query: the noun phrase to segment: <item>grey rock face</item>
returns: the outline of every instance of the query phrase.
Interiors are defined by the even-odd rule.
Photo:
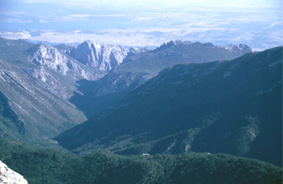
[[[129,51],[125,48],[120,46],[115,46],[105,45],[97,43],[90,41],[86,41],[79,45],[75,48],[71,50],[70,55],[75,58],[82,63],[88,66],[93,68],[97,68],[101,71],[108,71],[114,68],[122,63],[124,58],[127,56],[128,52]]]
[[[25,180],[23,176],[12,170],[5,164],[1,161],[0,162],[0,183],[7,184],[28,184],[27,180]]]

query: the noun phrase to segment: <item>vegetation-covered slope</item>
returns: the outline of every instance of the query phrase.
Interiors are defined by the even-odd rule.
[[[259,161],[221,154],[194,153],[177,155],[156,155],[152,156],[148,155],[140,156],[121,156],[113,154],[109,152],[100,152],[84,156],[77,156],[48,149],[38,148],[22,145],[18,143],[1,139],[0,142],[0,159],[4,161],[10,168],[20,173],[27,179],[30,184],[99,184],[103,183],[112,184],[178,184],[182,183],[199,184],[205,184],[209,183],[216,184],[272,184],[279,184],[282,179],[282,169],[272,165]]]
[[[282,48],[274,48],[263,52],[248,54],[235,60],[200,64],[179,65],[162,71],[159,75],[132,92],[123,99],[120,103],[96,117],[61,134],[56,139],[61,145],[71,150],[82,151],[105,149],[124,154],[159,153],[180,153],[190,151],[195,151],[217,153],[226,153],[256,158],[279,165],[282,163],[282,61]]]

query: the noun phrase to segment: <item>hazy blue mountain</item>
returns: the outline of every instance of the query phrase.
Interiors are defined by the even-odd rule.
[[[177,64],[192,63],[204,63],[213,61],[226,60],[234,59],[252,51],[250,47],[244,44],[221,46],[214,45],[210,43],[205,43],[193,42],[176,40],[163,44],[159,47],[153,50],[150,50],[133,55],[126,58],[127,62],[117,68],[118,71],[123,72],[142,72],[147,73],[152,76],[156,76],[162,69],[173,66]]]
[[[226,153],[255,158],[280,165],[282,160],[282,83],[282,47],[255,53],[249,54],[231,61],[221,61],[199,64],[188,64],[178,65],[164,70],[157,76],[130,93],[114,106],[84,123],[64,132],[55,138],[59,144],[72,151],[87,152],[93,150],[107,149],[121,154],[162,153],[181,153],[190,151],[218,153]]]
[[[138,183],[143,184],[182,184],[186,183],[195,184],[205,184],[209,183],[222,184],[279,184],[282,180],[282,168],[269,164],[255,160],[221,154],[195,153],[189,153],[177,155],[155,155],[121,156],[108,152],[99,152],[92,154],[82,156],[74,155],[65,152],[28,146],[23,144],[4,140],[0,140],[0,159],[4,161],[10,168],[20,173],[32,184],[105,184],[134,184]]]
[[[208,43],[203,44],[198,42],[194,43],[186,41],[184,42],[177,40],[175,41],[171,41],[162,45],[154,50],[150,50],[146,48],[137,49],[132,47],[129,51],[128,54],[124,59],[123,63],[118,66],[98,81],[90,81],[84,80],[78,82],[78,89],[81,93],[75,93],[71,100],[75,105],[85,113],[87,117],[91,117],[112,105],[125,94],[143,84],[150,79],[158,74],[162,70],[177,64],[188,63],[198,63],[209,62],[219,60],[233,59],[247,53],[251,52],[251,48],[244,44],[234,45],[229,45],[224,47],[218,46]],[[95,52],[103,52],[95,49],[97,47],[101,48],[93,43],[85,42],[80,47],[86,49],[89,55],[90,50],[87,48],[91,48],[91,53]],[[85,52],[80,52],[79,54],[83,54]],[[83,57],[87,57],[85,53]]]

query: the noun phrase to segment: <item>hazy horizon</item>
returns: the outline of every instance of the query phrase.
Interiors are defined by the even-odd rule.
[[[108,0],[100,1],[80,0],[70,0],[64,1],[56,0],[43,1],[29,0],[0,0],[1,7],[0,10],[0,36],[11,39],[25,39],[33,42],[64,43],[76,44],[88,40],[108,44],[117,44],[125,46],[154,47],[168,41],[177,39],[190,41],[209,42],[220,45],[246,43],[255,50],[261,50],[282,45],[283,25],[282,16],[282,1],[278,0],[252,0],[248,2],[242,0],[235,2],[230,0],[226,1],[221,0],[213,1],[208,0],[194,1],[177,0],[173,2],[168,0],[159,1],[153,0],[136,0],[128,1],[124,0],[114,1]]]

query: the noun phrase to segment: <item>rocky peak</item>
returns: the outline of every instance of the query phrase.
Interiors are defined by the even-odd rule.
[[[87,40],[82,43],[75,48],[71,50],[71,51],[70,55],[75,58],[82,63],[88,66],[93,68],[97,68],[101,71],[108,71],[114,68],[122,63],[124,58],[126,57],[128,53],[127,49],[121,46],[116,46],[106,45]]]
[[[47,67],[52,69],[55,71],[59,72],[64,75],[66,75],[67,71],[69,70],[67,65],[68,61],[69,61],[65,55],[60,52],[55,48],[51,46],[43,44],[39,44],[34,47],[35,51],[33,55],[32,62],[38,65],[43,66],[47,66]]]
[[[182,41],[178,39],[176,40],[172,40],[168,42],[164,43],[159,47],[152,51],[154,52],[158,52],[165,49],[169,48],[173,46],[185,45],[189,45],[193,43],[189,41]]]
[[[244,44],[240,43],[242,44],[233,45],[231,44],[224,47],[224,48],[230,52],[238,52],[243,54],[247,53],[252,52],[251,46],[250,48],[248,45]]]
[[[32,53],[32,56],[31,61],[36,64],[40,66],[40,77],[43,73],[47,73],[43,70],[47,67],[63,75],[67,75],[68,71],[69,72],[73,73],[76,78],[92,79],[90,78],[92,78],[91,74],[84,70],[80,65],[80,63],[71,58],[56,48],[51,46],[40,43],[35,46],[31,49]],[[35,72],[39,73],[39,69],[37,72],[37,69]],[[41,77],[41,79],[44,79],[44,77]],[[38,75],[34,75],[32,76],[36,76]],[[45,82],[44,80],[41,81]]]
[[[128,55],[132,55],[142,53],[150,50],[146,47],[141,48],[131,47],[129,51]]]

